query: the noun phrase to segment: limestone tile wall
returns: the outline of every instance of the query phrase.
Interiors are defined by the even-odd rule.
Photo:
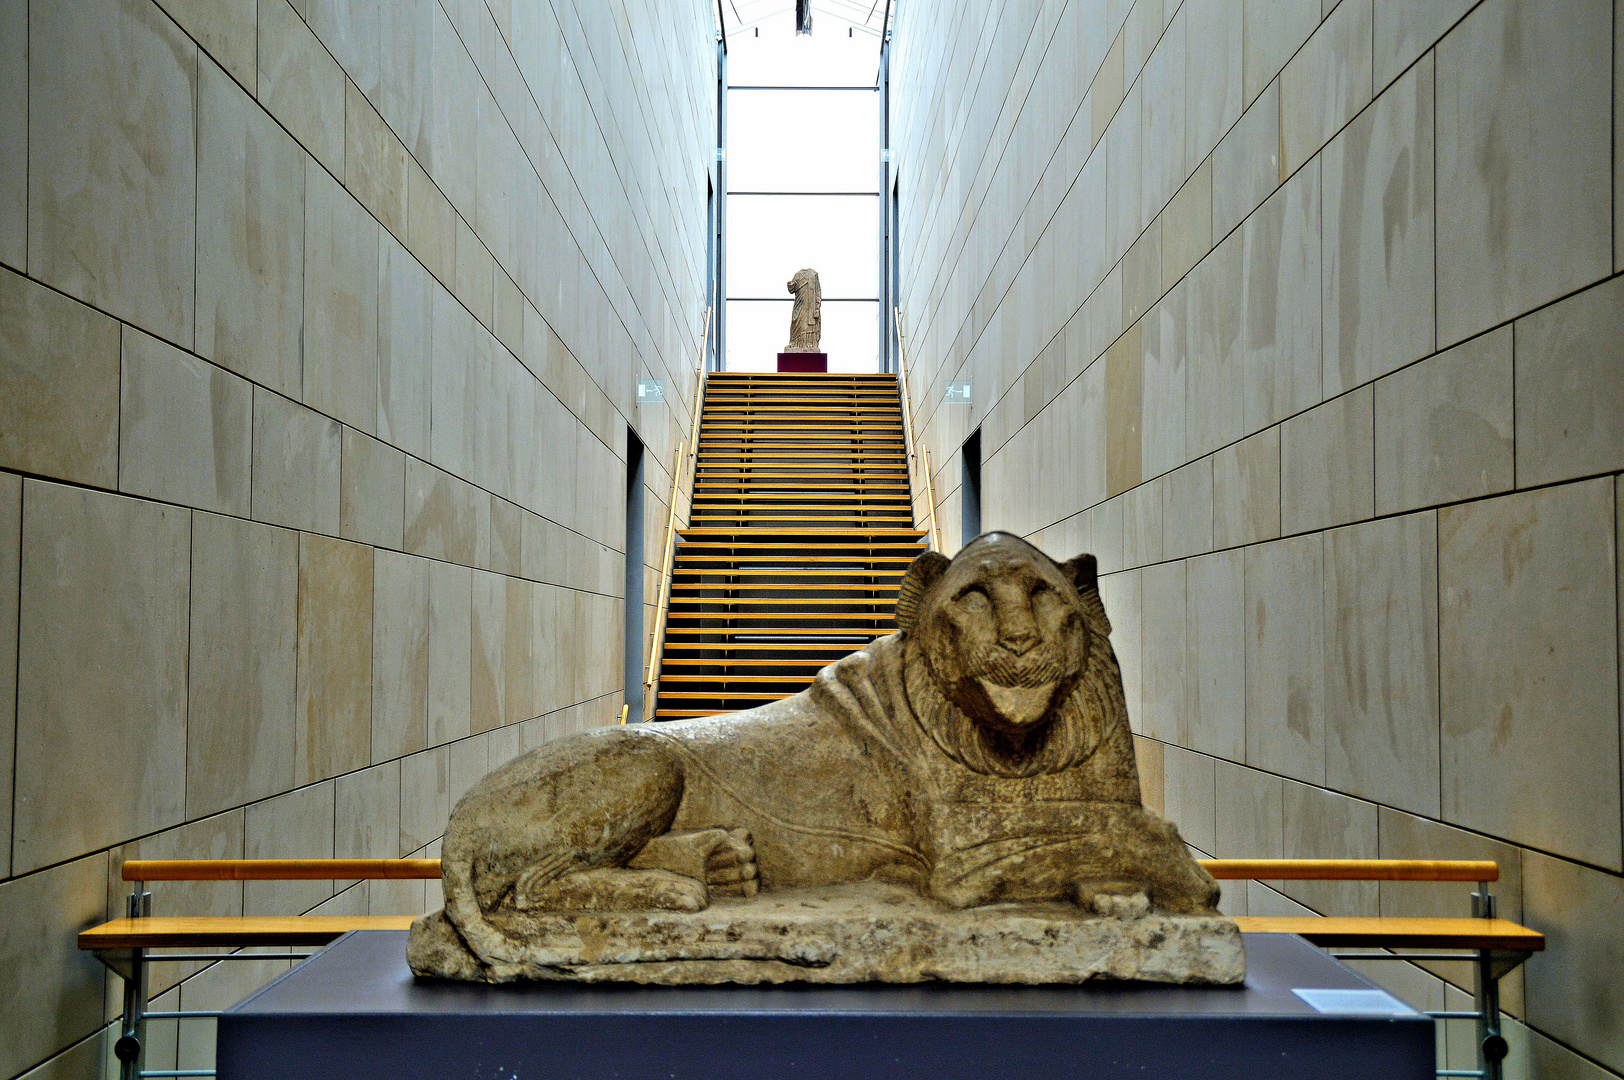
[[[1220,855],[1496,857],[1503,907],[1549,933],[1553,948],[1507,985],[1517,1076],[1624,1076],[1624,1011],[1615,984],[1624,938],[1624,822],[1620,757],[1620,500],[1624,498],[1624,237],[1617,202],[1624,17],[1615,0],[1573,0],[1558,17],[1536,0],[1013,0],[902,7],[893,45],[904,318],[912,345],[910,391],[933,469],[945,547],[958,547],[959,446],[981,430],[984,526],[1027,535],[1057,556],[1096,551],[1147,785],[1196,848]],[[1465,894],[1448,887],[1254,884],[1225,890],[1230,911],[1463,914]],[[1371,972],[1417,1003],[1459,1002],[1468,972],[1375,966]],[[973,405],[943,404],[947,380],[971,381]],[[1451,1032],[1450,1064],[1469,1065],[1470,1048]]]
[[[96,1077],[108,1069],[119,987],[72,946],[76,929],[123,910],[125,857],[432,856],[451,806],[488,770],[541,743],[619,719],[624,558],[640,560],[653,596],[676,446],[689,429],[705,283],[706,183],[714,126],[714,16],[703,3],[551,0],[0,0],[0,895],[0,984],[31,988],[0,1013],[0,1076]],[[157,910],[177,913],[416,912],[439,905],[432,885],[311,883],[156,888]],[[172,1009],[228,1004],[279,969],[268,964],[170,966],[154,979],[156,998]],[[214,1035],[207,1020],[157,1026],[151,1067],[208,1067]],[[622,535],[627,428],[648,446],[646,535]],[[636,407],[635,381],[665,379],[665,405]]]

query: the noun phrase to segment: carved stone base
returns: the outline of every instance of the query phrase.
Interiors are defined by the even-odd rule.
[[[485,968],[474,959],[441,912],[418,920],[409,936],[408,961],[418,975],[490,981],[547,980],[660,984],[920,982],[930,980],[988,983],[1077,983],[1095,979],[1126,979],[1170,983],[1235,984],[1245,977],[1245,953],[1236,923],[1225,917],[1151,914],[1128,917],[1100,917],[1063,904],[1021,904],[950,910],[897,886],[870,883],[768,893],[749,900],[720,899],[697,913],[657,911],[602,913],[499,914],[492,920],[512,937],[525,940],[516,962]]]

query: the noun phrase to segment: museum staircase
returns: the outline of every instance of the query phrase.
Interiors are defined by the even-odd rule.
[[[821,668],[893,630],[897,589],[910,562],[926,549],[925,532],[915,529],[898,381],[895,375],[710,373],[707,378],[699,424],[689,528],[678,531],[653,719],[668,720],[740,710],[771,702],[806,688]]]

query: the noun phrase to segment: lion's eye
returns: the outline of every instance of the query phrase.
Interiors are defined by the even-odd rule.
[[[977,585],[964,587],[955,597],[955,602],[974,604],[991,602],[984,589]]]

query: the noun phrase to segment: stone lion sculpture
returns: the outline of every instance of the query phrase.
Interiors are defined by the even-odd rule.
[[[1076,981],[1076,971],[1047,978],[1029,956],[989,972],[985,963],[874,961],[875,950],[897,958],[970,944],[986,953],[991,939],[1028,917],[1071,928],[1094,933],[1137,917],[1163,917],[1139,944],[1154,952],[1182,916],[1200,930],[1190,949],[1218,965],[1189,974],[1186,957],[1149,973],[1142,959],[1088,972],[1179,981],[1235,981],[1245,969],[1233,923],[1216,915],[1217,884],[1191,857],[1174,826],[1142,805],[1118,667],[1091,554],[1058,564],[1018,537],[994,532],[973,540],[951,561],[931,551],[913,561],[899,589],[896,632],[825,668],[807,691],[749,711],[697,719],[600,729],[543,746],[492,772],[458,802],[445,833],[442,868],[445,909],[414,924],[408,956],[418,974],[496,981],[572,975],[652,981],[754,981],[760,978],[995,978],[1007,981]],[[772,911],[774,937],[750,954],[751,935],[728,923]],[[853,926],[894,925],[905,940],[846,939]],[[781,936],[817,929],[796,920],[809,908],[827,912],[816,935],[791,946]],[[843,947],[845,976],[828,974]]]
[[[817,272],[809,267],[797,271],[787,283],[787,289],[794,297],[791,316],[790,339],[784,352],[820,352],[821,328],[821,286]]]

